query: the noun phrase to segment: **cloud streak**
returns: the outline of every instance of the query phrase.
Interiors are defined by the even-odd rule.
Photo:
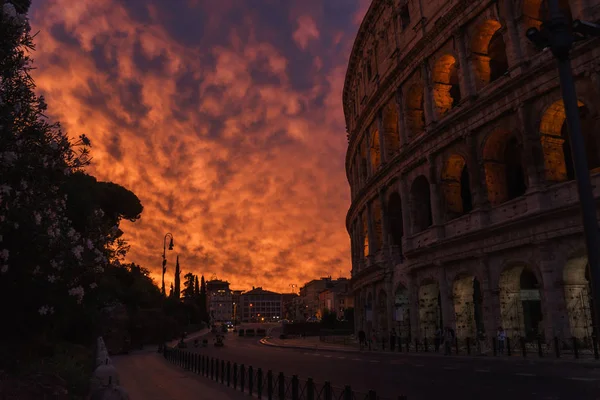
[[[132,248],[127,259],[144,265],[159,280],[163,235],[169,230],[175,237],[176,250],[168,256],[172,268],[176,252],[184,270],[227,279],[240,289],[259,284],[278,291],[322,275],[347,275],[350,268],[349,240],[343,223],[349,203],[349,191],[344,170],[346,139],[341,102],[341,93],[347,59],[357,27],[356,18],[360,3],[333,0],[325,6],[316,1],[252,1],[253,8],[230,0],[161,2],[104,0],[51,0],[34,2],[31,18],[34,29],[38,30],[35,77],[39,91],[47,97],[50,113],[74,136],[84,132],[92,139],[94,160],[91,172],[100,179],[110,180],[128,187],[139,196],[145,208],[141,221],[122,224]],[[170,267],[166,284],[173,279]]]

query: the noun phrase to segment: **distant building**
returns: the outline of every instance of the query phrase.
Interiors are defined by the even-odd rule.
[[[208,306],[209,312],[212,322],[226,322],[232,320],[233,310],[232,292],[229,287],[229,282],[220,280],[211,280],[206,282]]]
[[[281,319],[282,315],[282,294],[265,290],[261,287],[257,287],[247,292],[243,293],[240,297],[241,310],[239,308],[238,313],[241,311],[241,315],[242,322],[256,322],[277,321]]]
[[[319,314],[321,317],[326,309],[330,312],[335,313],[338,319],[342,319],[344,316],[344,312],[346,309],[354,307],[354,295],[350,291],[350,281],[345,278],[340,278],[336,281],[332,281],[332,286],[322,291],[319,295]]]
[[[282,319],[293,320],[295,315],[296,315],[295,310],[295,300],[300,297],[295,293],[284,293],[280,296],[282,297],[281,303],[282,301]]]
[[[243,294],[243,290],[232,290],[232,300],[233,312],[233,316],[232,320],[234,321],[242,319],[241,318],[241,313],[240,315],[241,306],[240,301],[241,303],[241,295]]]
[[[336,286],[338,282],[348,282],[348,278],[341,278],[334,280],[330,277],[323,277],[321,278],[310,281],[300,288],[300,299],[298,301],[303,309],[297,319],[320,318],[321,314],[320,300],[319,295],[325,290]]]

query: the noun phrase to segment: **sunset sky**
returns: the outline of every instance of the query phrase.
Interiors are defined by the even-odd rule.
[[[61,122],[72,137],[84,133],[92,140],[93,164],[89,172],[101,180],[117,182],[135,192],[145,206],[141,221],[121,224],[132,247],[127,259],[150,269],[158,283],[164,234],[171,231],[175,239],[175,250],[168,253],[167,287],[171,283],[177,253],[183,270],[229,280],[234,288],[247,289],[254,285],[287,292],[291,283],[299,286],[314,277],[348,275],[351,267],[349,238],[345,228],[345,217],[350,201],[343,159],[347,145],[341,100],[345,71],[353,40],[370,0],[34,0],[30,16],[34,32],[38,30],[35,79],[39,90],[48,100],[50,117]]]

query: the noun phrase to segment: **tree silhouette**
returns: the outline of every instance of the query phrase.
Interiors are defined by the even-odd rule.
[[[200,294],[199,283],[198,277],[199,276],[195,275],[195,283],[194,296],[196,299],[198,298]]]
[[[180,287],[180,274],[181,274],[179,262],[179,256],[177,256],[176,263],[175,275],[174,280],[175,280],[174,293],[174,299],[179,300],[181,296]]]
[[[183,297],[186,302],[191,303],[192,303],[195,297],[195,284],[196,280],[194,275],[190,272],[184,276],[184,282]]]

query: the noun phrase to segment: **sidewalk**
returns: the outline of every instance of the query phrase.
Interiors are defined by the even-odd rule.
[[[358,353],[389,356],[390,358],[413,357],[437,357],[445,359],[451,358],[463,360],[479,360],[505,362],[522,361],[520,362],[537,363],[572,364],[600,368],[600,360],[596,360],[592,358],[586,358],[574,359],[572,355],[565,354],[558,359],[553,355],[548,355],[545,357],[541,358],[536,354],[531,353],[526,359],[519,354],[514,354],[510,356],[476,355],[458,355],[444,356],[443,352],[437,353],[432,351],[428,352],[412,352],[410,353],[394,351],[396,352],[376,350],[360,350],[357,344],[337,344],[321,342],[318,336],[313,337],[284,339],[272,337],[267,337],[260,340],[261,344],[268,346],[294,349],[305,350],[313,350],[328,351],[346,353]]]
[[[157,353],[155,348],[150,348],[126,355],[113,357],[113,362],[119,374],[120,384],[128,393],[131,400],[239,400],[249,398],[244,394],[168,363],[161,354]]]

